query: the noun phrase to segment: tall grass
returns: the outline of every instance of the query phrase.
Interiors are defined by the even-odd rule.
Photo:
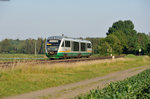
[[[0,54],[0,58],[35,58],[40,57],[42,58],[46,55],[44,54],[37,54],[36,56],[33,54]]]
[[[0,62],[4,62],[7,61],[5,62],[10,61],[18,61],[29,60],[42,59],[46,59],[48,58],[44,55],[46,54],[37,54],[36,56],[33,54],[0,54]]]
[[[3,97],[32,91],[61,85],[70,83],[77,82],[82,80],[89,79],[95,77],[102,76],[113,72],[127,69],[140,66],[150,65],[150,58],[148,57],[141,57],[139,58],[123,58],[112,60],[100,60],[85,62],[71,63],[51,64],[44,64],[34,65],[27,63],[19,64],[16,66],[10,68],[6,68],[0,69],[0,97]]]

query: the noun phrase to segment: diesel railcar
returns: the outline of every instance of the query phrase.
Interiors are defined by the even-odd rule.
[[[79,39],[71,38],[63,36],[50,36],[52,37],[48,37],[46,41],[45,47],[46,51],[46,55],[49,59],[53,59],[57,58],[57,59],[61,58],[65,58],[78,57],[78,58],[85,57],[90,57],[92,53],[92,46],[91,42],[87,40]]]

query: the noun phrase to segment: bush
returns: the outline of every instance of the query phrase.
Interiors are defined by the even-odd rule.
[[[112,83],[107,87],[101,90],[97,89],[98,90],[92,90],[89,95],[88,93],[87,95],[78,97],[78,99],[150,99],[150,68],[149,70],[145,70],[145,71],[137,75],[130,78],[123,80],[125,81],[121,81],[114,83]]]
[[[136,56],[132,54],[129,54],[125,57],[130,58],[135,58]]]

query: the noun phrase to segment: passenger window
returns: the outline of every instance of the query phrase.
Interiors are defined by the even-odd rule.
[[[64,40],[63,42],[61,47],[64,47]]]
[[[70,47],[70,41],[65,41],[65,47]]]
[[[89,43],[87,43],[87,48],[91,48],[91,44]]]
[[[73,51],[79,51],[79,42],[73,42]]]
[[[86,51],[86,43],[81,43],[81,51]]]

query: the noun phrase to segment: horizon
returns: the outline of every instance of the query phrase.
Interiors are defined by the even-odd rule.
[[[45,0],[47,1],[35,0],[30,1],[28,0],[24,1],[14,0],[6,0],[8,2],[3,2],[4,0],[0,2],[0,10],[1,14],[0,19],[0,41],[6,39],[4,38],[13,39],[17,39],[24,40],[30,38],[36,39],[39,37],[44,38],[55,35],[58,36],[63,34],[69,37],[80,37],[84,38],[89,37],[98,37],[102,38],[106,37],[106,33],[113,23],[120,20],[131,20],[133,23],[135,27],[134,29],[138,32],[149,34],[150,30],[149,25],[150,27],[150,11],[149,13],[150,5],[149,7],[150,1],[148,0],[134,0],[130,1],[128,0],[124,1],[118,0],[104,0],[100,1],[98,0],[92,1],[88,0],[78,1],[80,0],[72,1],[67,1],[69,0],[61,1],[57,1]]]

